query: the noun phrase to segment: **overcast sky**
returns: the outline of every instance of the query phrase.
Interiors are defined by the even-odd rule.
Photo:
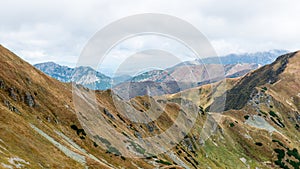
[[[98,31],[105,26],[121,18],[135,14],[146,13],[158,13],[171,15],[182,19],[192,24],[207,37],[219,55],[231,53],[236,53],[262,51],[277,49],[295,50],[300,49],[300,21],[299,23],[300,14],[299,10],[300,4],[300,0],[264,0],[256,1],[250,0],[246,1],[240,0],[155,0],[148,1],[144,0],[105,0],[83,1],[65,1],[45,0],[41,1],[33,0],[21,1],[8,0],[1,1],[0,10],[1,23],[0,26],[0,43],[31,63],[36,63],[48,61],[54,61],[58,63],[71,66],[75,65],[82,49],[89,39]]]

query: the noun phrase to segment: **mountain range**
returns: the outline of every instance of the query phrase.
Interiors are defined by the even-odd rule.
[[[235,168],[286,168],[297,169],[300,165],[300,112],[300,52],[293,52],[280,56],[272,63],[261,67],[240,77],[224,79],[220,81],[184,90],[176,93],[157,96],[139,96],[126,100],[116,97],[113,90],[91,90],[79,85],[64,83],[50,77],[23,60],[4,47],[0,45],[0,129],[0,167],[5,168],[166,168]],[[162,150],[167,145],[173,145],[167,152],[156,154],[149,154],[147,145],[158,145]],[[178,143],[173,142],[173,138],[165,139],[169,135],[164,135],[172,127],[173,137],[182,136]],[[143,115],[140,121],[151,117],[152,121],[141,123],[130,118],[131,114],[137,117]],[[94,95],[97,106],[91,106],[89,95]],[[124,151],[115,143],[122,143],[128,146]],[[153,137],[158,138],[145,144],[140,140],[145,140]],[[140,156],[143,158],[132,158],[124,152]],[[190,125],[191,129],[183,132],[184,127]],[[84,92],[76,94],[77,89]],[[155,120],[153,115],[159,113]],[[108,126],[101,128],[104,123]],[[75,96],[79,98],[74,100],[74,90]],[[116,130],[115,134],[109,131]],[[130,110],[129,114],[125,113]]]
[[[214,76],[207,73],[213,69],[218,69],[224,77],[231,78],[242,76],[248,72],[257,68],[262,65],[268,64],[275,60],[276,57],[288,51],[282,50],[270,50],[272,51],[265,52],[238,54],[232,54],[221,57],[217,57],[205,58],[200,60],[188,61],[183,62],[163,70],[154,70],[142,73],[133,77],[126,75],[115,77],[109,77],[89,67],[82,67],[84,66],[73,68],[59,65],[53,62],[42,63],[34,65],[37,68],[52,77],[63,82],[75,82],[91,89],[105,90],[106,89],[112,88],[121,95],[124,95],[124,91],[129,88],[132,92],[127,98],[144,95],[150,92],[154,95],[173,93],[201,85],[213,82]],[[191,71],[193,76],[188,77],[184,75],[190,74]],[[151,86],[151,91],[147,90],[147,86]]]

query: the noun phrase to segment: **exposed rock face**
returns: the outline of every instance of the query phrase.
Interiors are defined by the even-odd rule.
[[[288,62],[288,59],[292,57],[297,53],[295,52],[291,53],[289,53],[281,56],[276,59],[276,61],[269,65],[260,68],[255,71],[250,73],[242,78],[237,85],[227,92],[226,99],[226,103],[225,110],[235,109],[237,110],[243,108],[249,100],[253,91],[255,91],[255,87],[260,86],[267,83],[272,84],[274,84],[278,79],[279,74],[281,74],[285,69]],[[277,67],[274,66],[277,64],[281,65]],[[272,69],[275,68],[277,69]]]
[[[80,84],[91,89],[95,89],[104,90],[110,88],[111,84],[111,78],[89,67],[82,67],[70,68],[66,66],[62,66],[57,64],[53,62],[47,62],[45,63],[37,64],[34,66],[48,75],[60,81],[65,82],[75,82],[76,84]]]
[[[28,92],[25,93],[25,99],[24,97],[25,102],[29,107],[33,107],[35,104],[35,102],[33,96]]]
[[[17,96],[16,92],[14,88],[9,88],[8,91],[10,97],[15,101],[17,101]]]
[[[106,109],[104,107],[104,114],[108,116],[109,118],[114,119],[115,119],[113,115]]]
[[[300,124],[300,115],[296,115],[296,119],[298,123],[299,122]]]
[[[35,106],[35,102],[34,97],[29,93],[31,92],[25,92],[25,95],[22,95],[23,91],[18,89],[18,88],[13,87],[9,86],[6,86],[5,82],[1,79],[0,80],[0,89],[3,89],[9,94],[7,95],[15,101],[19,101],[24,102],[30,107],[34,107]],[[9,101],[8,100],[4,100],[4,105],[6,105],[10,110],[15,112],[19,114],[19,113],[18,109],[11,105]],[[27,77],[26,79],[28,79]]]
[[[3,89],[5,86],[5,84],[3,80],[1,78],[0,81],[0,89]]]
[[[21,114],[20,111],[7,100],[4,100],[4,104],[9,110],[18,114]]]
[[[149,132],[153,132],[155,128],[155,124],[149,123],[146,124],[146,125]]]

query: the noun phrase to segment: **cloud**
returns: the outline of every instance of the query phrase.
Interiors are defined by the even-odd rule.
[[[218,54],[222,55],[230,53],[251,52],[266,50],[277,49],[297,50],[300,45],[299,36],[300,38],[300,22],[298,22],[300,15],[298,8],[300,6],[300,2],[296,0],[285,1],[279,0],[265,0],[257,2],[248,0],[226,0],[222,1],[212,0],[193,0],[189,1],[177,0],[168,1],[154,0],[133,0],[124,2],[120,0],[93,0],[88,2],[67,0],[59,1],[52,0],[38,1],[33,0],[23,1],[10,0],[1,3],[0,10],[1,21],[0,28],[0,43],[4,45],[31,63],[36,63],[50,60],[65,64],[74,66],[81,51],[86,43],[97,31],[112,22],[123,17],[141,13],[159,13],[171,15],[186,20],[200,30],[212,43]],[[119,53],[125,50],[134,49],[146,45],[141,42],[135,41],[120,49]],[[172,50],[179,52],[175,46]]]
[[[166,68],[187,60],[193,60],[197,58],[195,54],[190,51],[187,47],[183,45],[179,42],[173,39],[170,39],[166,37],[162,37],[157,35],[144,35],[142,36],[136,36],[126,39],[122,42],[113,47],[105,57],[100,65],[97,65],[100,72],[102,72],[108,75],[113,75],[114,72],[121,75],[120,70],[123,70],[132,74],[136,73],[143,68],[149,67]],[[90,62],[94,64],[94,61]],[[128,70],[129,67],[132,70]],[[100,58],[95,58],[100,60]],[[122,66],[122,68],[119,67]]]

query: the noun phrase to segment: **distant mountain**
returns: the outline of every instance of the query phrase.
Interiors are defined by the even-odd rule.
[[[211,83],[218,81],[223,78],[232,78],[239,77],[244,75],[250,71],[258,68],[260,66],[257,64],[247,64],[249,63],[239,64],[222,65],[220,64],[201,64],[198,62],[194,62],[196,63],[186,65],[180,64],[165,70],[155,70],[147,72],[140,74],[125,82],[119,84],[112,89],[123,98],[127,99],[132,98],[136,96],[148,95],[155,96],[165,94],[169,94],[176,93],[183,90]]]
[[[35,64],[34,66],[43,72],[58,80],[62,82],[70,82],[71,80],[72,74],[74,71],[75,70],[66,66],[62,66],[53,62],[44,62],[46,63]]]
[[[290,51],[284,50],[270,50],[270,51],[251,53],[233,54],[225,55],[227,56],[215,57],[205,58],[200,60],[196,60],[204,64],[216,64],[221,62],[223,64],[229,64],[248,63],[254,63],[262,65],[270,64],[270,63],[274,62],[277,57],[284,54],[288,53]]]
[[[260,65],[254,63],[230,64],[226,65],[214,64],[203,64],[196,62],[192,64],[189,62],[186,64],[179,64],[165,70],[155,70],[143,73],[134,77],[129,81],[134,82],[143,82],[147,81],[162,82],[176,81],[185,82],[198,82],[207,81],[215,78],[221,74],[219,73],[225,73],[223,77],[228,77],[232,78],[241,76],[254,69],[258,68]],[[208,74],[208,72],[214,72],[211,70],[218,70],[218,73],[214,74]]]
[[[120,75],[118,76],[112,77],[112,86],[116,85],[123,82],[124,82],[129,80],[133,77],[129,75]]]
[[[232,78],[242,76],[252,70],[256,69],[262,65],[268,64],[274,61],[276,57],[287,52],[286,50],[272,50],[267,52],[263,52],[239,54],[232,54],[221,57],[217,57],[205,58],[200,60],[186,61],[164,70],[154,70],[143,73],[133,77],[126,75],[111,78],[89,67],[83,67],[71,68],[66,66],[62,66],[53,62],[42,63],[34,65],[34,66],[48,75],[63,82],[75,82],[92,89],[104,90],[113,87],[118,91],[124,90],[126,88],[132,83],[130,87],[133,90],[138,90],[130,97],[147,94],[146,86],[151,84],[158,87],[158,90],[153,91],[153,93],[161,93],[162,87],[160,86],[166,86],[166,84],[172,84],[175,82],[185,85],[179,87],[182,90],[213,82],[215,82],[216,77],[225,72],[225,77]],[[215,75],[209,74],[210,70],[216,70],[216,69],[220,70]],[[171,93],[178,92],[178,87],[176,89],[168,89]]]
[[[84,66],[74,68],[70,68],[66,66],[62,66],[53,62],[47,62],[34,65],[37,68],[48,75],[60,81],[65,82],[75,82],[79,84],[81,84],[89,88],[94,89],[98,89],[103,90],[107,89],[111,87],[111,78],[101,73],[96,71],[93,69],[89,67],[82,67]]]

